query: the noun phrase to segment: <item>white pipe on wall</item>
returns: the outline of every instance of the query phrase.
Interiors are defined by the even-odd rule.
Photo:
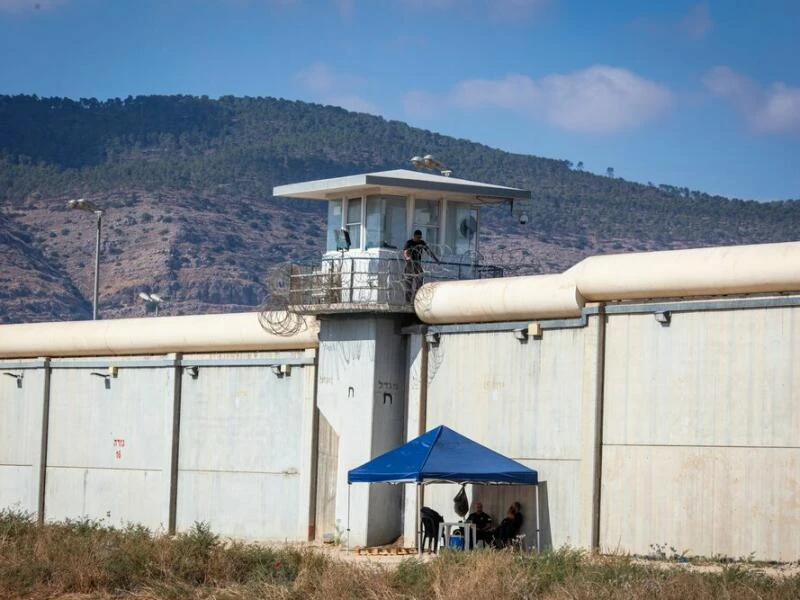
[[[415,310],[422,321],[433,324],[467,322],[509,321],[531,318],[533,314],[539,318],[579,317],[585,301],[571,279],[560,274],[528,277],[517,277],[451,282],[436,282],[422,286],[415,298]]]
[[[800,290],[800,242],[704,248],[684,250],[626,254],[588,257],[572,269],[577,287],[587,300],[600,301],[652,298],[796,291]]]
[[[510,321],[532,319],[565,318],[579,316],[585,301],[612,301],[634,299],[800,291],[800,242],[780,243],[596,256],[585,259],[562,274],[451,282],[437,282],[424,285],[415,297],[415,309],[421,321],[431,324]]]
[[[262,328],[256,312],[227,314],[123,319],[91,321],[54,322],[4,325],[0,326],[0,358],[38,357],[127,355],[136,354],[158,354],[172,352],[212,352],[303,349],[317,347],[319,324],[314,317],[305,317],[305,323],[292,335],[277,335]]]

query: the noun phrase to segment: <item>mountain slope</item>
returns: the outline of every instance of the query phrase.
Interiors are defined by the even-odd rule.
[[[763,204],[727,199],[668,185],[642,185],[572,169],[568,162],[513,154],[410,127],[402,123],[331,107],[264,98],[142,97],[104,101],[0,95],[0,224],[10,237],[2,243],[15,249],[0,255],[14,299],[0,297],[0,312],[8,322],[85,317],[92,290],[94,235],[92,216],[64,208],[67,198],[87,197],[107,210],[103,228],[100,311],[104,317],[142,314],[145,308],[137,298],[138,291],[159,292],[169,300],[160,311],[173,314],[252,309],[268,292],[269,271],[284,260],[319,257],[324,243],[325,216],[323,203],[272,199],[273,185],[369,171],[406,167],[410,155],[429,152],[446,161],[460,177],[532,189],[535,206],[529,226],[519,226],[502,206],[482,210],[482,246],[488,262],[514,263],[516,273],[561,271],[590,253],[794,240],[800,237],[800,201]],[[24,304],[21,291],[42,288],[60,292],[61,304]]]

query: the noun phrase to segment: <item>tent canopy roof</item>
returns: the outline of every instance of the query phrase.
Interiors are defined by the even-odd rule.
[[[431,430],[421,436],[362,465],[348,472],[348,482],[431,483],[435,482],[534,485],[538,483],[537,472],[442,425]]]

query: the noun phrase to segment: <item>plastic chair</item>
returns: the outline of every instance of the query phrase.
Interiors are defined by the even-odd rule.
[[[518,533],[511,541],[511,548],[523,552],[527,550],[526,537],[526,533]]]
[[[432,550],[434,553],[438,550],[439,540],[439,523],[444,520],[437,512],[427,507],[422,507],[421,511],[421,521],[423,533],[422,546],[421,551],[424,552],[427,540],[432,540],[428,547],[432,546]]]

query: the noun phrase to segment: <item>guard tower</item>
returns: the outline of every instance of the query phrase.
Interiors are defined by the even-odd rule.
[[[351,545],[377,545],[391,542],[402,534],[403,488],[389,485],[355,486],[348,495],[347,471],[405,442],[406,403],[408,394],[420,394],[419,390],[407,390],[406,373],[423,349],[419,342],[409,343],[400,328],[416,322],[412,303],[407,301],[405,263],[401,250],[417,228],[441,262],[424,262],[424,281],[502,276],[502,270],[479,261],[479,205],[487,203],[510,202],[521,221],[528,208],[530,191],[408,170],[394,170],[277,186],[273,191],[274,196],[320,200],[328,203],[327,249],[320,261],[291,267],[286,308],[293,314],[317,314],[320,320],[317,390],[318,427],[315,511],[310,537],[321,539],[341,533],[350,516],[350,530],[344,534]]]
[[[414,230],[422,231],[423,238],[441,262],[425,264],[425,281],[448,279],[467,279],[503,276],[500,267],[481,264],[479,249],[479,208],[480,204],[510,202],[522,220],[530,199],[530,191],[432,174],[400,169],[278,186],[273,189],[274,196],[322,200],[328,203],[327,247],[320,263],[292,266],[289,307],[293,312],[321,314],[343,312],[414,312],[405,289],[403,246]]]

